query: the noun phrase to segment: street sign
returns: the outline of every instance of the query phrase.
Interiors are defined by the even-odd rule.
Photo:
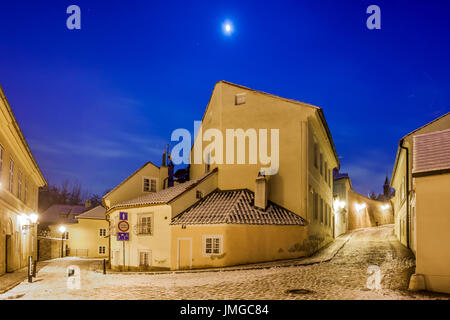
[[[123,220],[118,222],[118,229],[122,232],[127,232],[129,229],[129,225],[127,221],[126,221]]]
[[[128,220],[128,213],[126,212],[120,212],[119,215],[120,220]]]
[[[117,234],[117,241],[128,241],[129,239],[129,233],[127,232],[120,232],[118,233]]]

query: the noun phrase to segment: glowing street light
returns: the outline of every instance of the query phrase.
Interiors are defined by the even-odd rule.
[[[356,211],[358,211],[358,213],[361,213],[363,209],[364,209],[368,206],[364,203],[360,204],[356,203],[355,206]]]
[[[28,216],[30,217],[28,217],[32,224],[36,224],[39,217],[38,214],[34,213],[32,213]]]
[[[58,230],[60,231],[58,232],[65,233],[66,231],[66,227],[64,226],[60,226]]]

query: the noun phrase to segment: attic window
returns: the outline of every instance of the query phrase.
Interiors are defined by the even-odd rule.
[[[196,193],[196,198],[198,199],[202,199],[203,197],[203,195],[201,191],[199,190],[197,190]]]
[[[238,93],[240,94],[236,94],[235,99],[235,105],[239,105],[247,103],[246,102],[246,93]]]

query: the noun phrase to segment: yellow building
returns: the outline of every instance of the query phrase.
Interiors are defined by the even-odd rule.
[[[92,258],[109,258],[109,223],[106,219],[105,214],[106,210],[100,205],[74,217],[75,222],[71,223],[60,223],[49,226],[50,230],[50,237],[54,239],[61,239],[63,250],[63,255],[68,256]]]
[[[36,221],[38,208],[38,188],[45,186],[46,182],[30,150],[1,87],[0,88],[0,274],[8,273],[27,266],[29,255],[36,259],[37,247]]]
[[[413,141],[413,153],[412,182],[415,204],[413,217],[415,226],[413,238],[415,240],[416,266],[414,282],[420,277],[422,284],[414,289],[423,289],[440,292],[450,293],[450,251],[447,247],[450,243],[450,127],[449,129],[422,134],[415,134]]]
[[[400,139],[391,180],[391,187],[395,189],[395,195],[392,201],[394,213],[395,233],[396,237],[401,241],[401,243],[408,247],[415,253],[416,249],[415,229],[416,227],[416,204],[415,192],[413,185],[412,169],[414,164],[413,157],[414,148],[413,143],[414,136],[418,135],[442,130],[450,128],[450,112],[413,131]]]
[[[103,199],[112,227],[119,224],[121,212],[126,212],[131,231],[129,241],[117,241],[117,237],[111,236],[112,268],[141,269],[158,268],[175,269],[233,265],[298,257],[308,255],[330,242],[333,237],[333,187],[332,170],[340,165],[322,109],[305,103],[283,98],[223,81],[216,84],[195,138],[191,152],[190,181],[154,193],[150,193],[119,201],[111,201],[114,191]],[[230,139],[223,143],[227,150],[210,149],[209,142],[221,136],[227,137],[233,131]],[[139,183],[133,184],[125,181],[120,185],[129,194],[141,192]],[[270,156],[269,162],[261,158],[261,134],[265,134],[269,144],[265,154]],[[260,157],[253,158],[252,149],[259,139]],[[235,136],[239,129],[244,135],[244,139]],[[243,143],[245,147],[242,154],[238,143]],[[219,158],[221,154],[228,159],[221,162]],[[202,155],[196,159],[196,154]]]

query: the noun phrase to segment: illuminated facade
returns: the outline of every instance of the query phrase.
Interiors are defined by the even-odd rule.
[[[0,275],[8,272],[12,272],[26,266],[30,255],[36,260],[37,246],[37,229],[36,222],[38,207],[38,188],[45,186],[46,182],[27,144],[3,91],[0,86]]]

